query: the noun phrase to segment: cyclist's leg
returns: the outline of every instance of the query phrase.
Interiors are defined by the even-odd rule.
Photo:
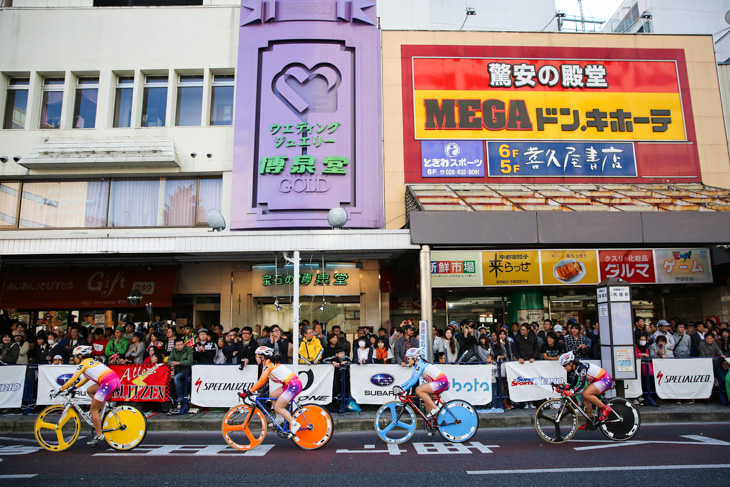
[[[436,408],[435,404],[432,398],[432,395],[434,391],[431,383],[420,384],[416,389],[416,393],[418,397],[422,399],[428,411],[430,411]]]
[[[595,383],[591,384],[582,391],[583,401],[587,412],[589,416],[591,415],[593,410],[592,406],[595,406],[599,409],[603,408],[603,403],[598,396],[601,392],[598,386]]]
[[[302,389],[302,385],[298,377],[294,377],[285,387],[282,387],[282,391],[279,396],[275,404],[274,409],[280,415],[291,425],[293,421],[293,419],[287,408],[287,407],[294,397],[300,393]]]
[[[102,383],[92,385],[87,389],[87,393],[90,397],[93,393],[93,397],[90,409],[92,420],[95,430],[95,436],[98,437],[102,436],[101,417],[100,413],[105,403],[116,389],[120,388],[120,380],[115,374],[113,378],[102,379]]]

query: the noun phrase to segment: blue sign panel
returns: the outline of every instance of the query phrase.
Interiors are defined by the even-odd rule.
[[[421,141],[422,171],[422,177],[461,177],[480,178],[484,177],[484,153],[482,141]]]
[[[577,142],[543,142],[539,141],[519,142],[487,142],[488,167],[489,177],[588,177],[592,178],[613,177],[637,177],[636,161],[633,143]]]

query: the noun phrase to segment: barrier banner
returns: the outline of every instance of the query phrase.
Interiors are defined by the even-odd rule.
[[[38,387],[36,405],[62,404],[66,403],[60,398],[56,398],[51,400],[49,396],[52,391],[58,391],[65,382],[72,377],[78,367],[74,365],[38,365]],[[76,402],[79,404],[91,404],[91,399],[86,393],[86,389],[94,383],[89,381],[77,391]]]
[[[192,365],[192,381],[191,402],[197,406],[208,407],[233,407],[241,402],[237,394],[245,388],[250,388],[258,380],[258,368],[255,364],[245,367],[242,372],[237,365]]]
[[[166,364],[146,365],[135,364],[137,365],[112,365],[108,367],[119,376],[122,386],[112,394],[111,400],[118,401],[141,402],[164,402],[168,400],[170,392],[170,382],[172,375],[172,368]]]
[[[305,365],[300,364],[298,370],[298,376],[302,384],[302,390],[295,399],[301,404],[313,404],[326,405],[331,403],[333,398],[333,384],[335,367],[329,364]],[[269,388],[272,392],[281,387],[281,385],[269,380]]]
[[[505,367],[507,374],[507,378],[510,400],[517,402],[533,401],[560,397],[552,390],[551,383],[566,383],[566,370],[556,361],[544,361],[526,362],[522,364],[516,361],[506,362]]]
[[[702,399],[710,397],[714,381],[713,362],[711,358],[693,358],[689,359],[653,359],[654,381],[656,393],[662,399]]]
[[[377,404],[381,405],[396,399],[392,391],[393,385],[399,385],[405,382],[411,375],[412,368],[388,364],[369,364],[365,365],[352,365],[350,368],[350,375],[351,397],[359,404]]]
[[[22,401],[24,389],[27,366],[19,365],[8,365],[0,367],[0,409],[9,408],[20,408],[22,405]]]
[[[445,373],[449,380],[449,389],[441,395],[443,401],[445,402],[456,399],[464,400],[475,406],[488,404],[492,402],[492,377],[496,370],[496,366],[491,364],[457,365],[436,364],[437,367]]]
[[[624,380],[624,397],[632,399],[640,397],[643,392],[642,381],[640,376],[636,379],[628,380]],[[583,362],[590,363],[601,366],[601,360],[583,360]],[[637,370],[641,370],[641,359],[636,359],[636,364]],[[616,382],[614,379],[614,383],[611,389],[612,392],[615,396],[616,386]],[[608,394],[607,390],[607,397],[615,397]]]

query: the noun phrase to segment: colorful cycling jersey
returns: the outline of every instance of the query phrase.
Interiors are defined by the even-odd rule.
[[[72,386],[83,373],[84,377],[74,387],[78,388],[84,385],[87,381],[91,380],[99,384],[108,379],[118,377],[116,373],[102,363],[97,361],[92,358],[85,358],[78,366],[74,374],[60,389],[61,392]]]
[[[423,375],[426,381],[429,382],[448,381],[446,375],[435,366],[421,359],[415,364],[411,377],[401,386],[406,391],[418,383],[419,378]]]
[[[275,364],[268,359],[262,370],[262,373],[258,381],[251,387],[250,391],[252,392],[260,389],[266,385],[269,378],[275,382],[286,386],[296,375],[289,369],[281,364]]]
[[[571,387],[576,390],[581,390],[591,384],[603,379],[608,376],[607,372],[599,366],[594,364],[588,364],[580,362],[575,367],[574,371],[568,375],[568,382]]]

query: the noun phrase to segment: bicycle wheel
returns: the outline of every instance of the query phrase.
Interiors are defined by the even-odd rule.
[[[80,430],[80,419],[77,412],[71,407],[63,418],[64,405],[53,405],[44,409],[39,415],[35,423],[34,431],[36,439],[43,448],[50,451],[61,451],[67,449],[77,440]]]
[[[108,411],[102,421],[102,429],[104,433],[105,440],[109,446],[115,449],[124,451],[133,449],[143,441],[146,435],[147,429],[147,423],[145,415],[138,409],[131,405],[120,405],[113,409],[114,413]]]
[[[577,418],[576,413],[572,405],[567,402],[560,399],[549,399],[539,406],[535,414],[534,421],[535,427],[539,435],[548,442],[556,444],[565,442],[571,439],[578,429]]]
[[[599,425],[600,430],[607,438],[618,441],[624,441],[630,439],[637,433],[640,426],[640,415],[638,409],[629,401],[623,398],[614,398],[606,402],[613,409],[607,420]]]
[[[312,450],[321,448],[326,445],[331,438],[333,433],[333,422],[331,417],[327,410],[317,405],[305,405],[293,413],[292,418],[302,427],[291,440],[301,448],[307,450]],[[311,429],[308,428],[311,424]]]
[[[475,408],[469,403],[462,400],[453,400],[444,404],[438,413],[437,420],[438,430],[441,436],[448,441],[455,442],[463,442],[468,440],[473,437],[478,428],[478,418]]]
[[[416,415],[411,406],[398,401],[392,401],[380,407],[375,416],[374,425],[376,432],[381,440],[388,443],[396,444],[400,444],[409,440],[415,432],[417,424],[416,419]]]
[[[264,440],[267,430],[267,425],[265,415],[257,408],[252,408],[246,404],[241,404],[230,409],[224,417],[222,424],[222,431],[225,441],[232,447],[239,450],[250,450],[256,447]]]

